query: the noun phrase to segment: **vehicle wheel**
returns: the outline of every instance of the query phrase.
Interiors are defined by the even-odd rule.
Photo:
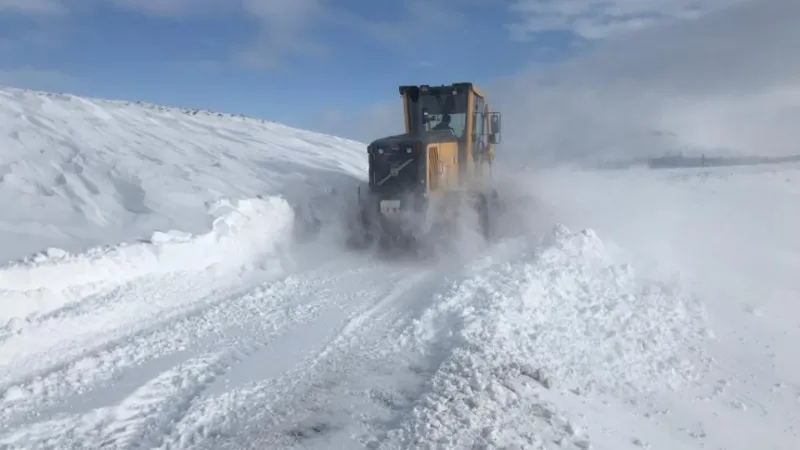
[[[481,224],[481,229],[484,239],[488,241],[490,239],[491,233],[489,217],[489,204],[485,196],[481,195],[480,198],[479,219]]]
[[[489,208],[487,197],[481,193],[474,193],[472,199],[474,208],[478,216],[478,225],[479,231],[483,238],[488,241],[490,237]]]

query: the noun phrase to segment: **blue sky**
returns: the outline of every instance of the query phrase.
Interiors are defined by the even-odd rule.
[[[601,40],[625,30],[640,28],[668,19],[690,17],[699,11],[691,0],[636,0],[555,2],[542,0],[209,0],[0,0],[0,83],[100,97],[138,100],[243,113],[313,129],[326,111],[364,109],[396,98],[396,86],[404,83],[470,81],[481,83],[519,71],[533,63],[547,64],[562,61],[587,48],[585,44]],[[707,0],[709,6],[728,0]]]

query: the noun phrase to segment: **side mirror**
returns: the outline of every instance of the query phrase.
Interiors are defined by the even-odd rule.
[[[501,118],[499,112],[493,112],[489,114],[489,139],[492,144],[500,144],[501,122]]]
[[[501,120],[499,112],[493,112],[489,114],[490,116],[490,134],[500,134],[501,130]]]

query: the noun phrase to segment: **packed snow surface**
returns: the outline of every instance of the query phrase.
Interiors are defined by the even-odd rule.
[[[504,217],[503,233],[487,247],[421,261],[344,250],[337,230],[340,213],[363,178],[365,155],[362,144],[238,116],[2,89],[0,136],[7,136],[0,162],[0,195],[8,206],[0,215],[0,401],[0,445],[4,448],[127,448],[196,449],[289,448],[457,449],[470,448],[562,449],[794,448],[799,424],[800,370],[791,343],[800,341],[799,284],[793,277],[800,265],[800,245],[792,237],[800,222],[789,206],[800,200],[800,169],[790,166],[696,170],[549,171],[516,175],[499,189],[517,215]]]

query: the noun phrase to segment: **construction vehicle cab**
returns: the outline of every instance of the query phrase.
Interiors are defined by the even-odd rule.
[[[488,203],[487,192],[494,154],[494,145],[500,142],[500,113],[491,112],[485,98],[472,83],[455,83],[450,85],[432,86],[424,85],[399,87],[404,113],[405,130],[402,134],[376,139],[368,145],[369,176],[368,193],[359,192],[362,225],[370,238],[379,237],[381,242],[414,240],[437,224],[459,217],[456,206],[466,198],[479,205]],[[478,206],[480,215],[487,215],[486,207]],[[486,234],[488,226],[481,225],[481,233]]]

